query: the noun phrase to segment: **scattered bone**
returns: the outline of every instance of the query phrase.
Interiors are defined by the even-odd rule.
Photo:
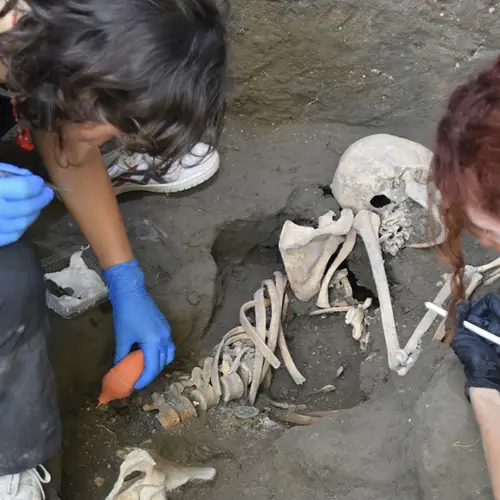
[[[329,287],[331,288],[335,288],[339,289],[342,285],[342,280],[348,277],[348,270],[345,268],[342,269],[338,270],[334,275],[330,283]]]
[[[255,316],[256,330],[259,336],[260,336],[264,342],[266,338],[266,309],[264,293],[264,288],[262,287],[254,294],[255,310]],[[252,405],[255,401],[258,389],[261,383],[264,363],[264,359],[261,353],[257,350],[255,353],[252,380],[250,387],[248,399]]]
[[[359,342],[360,347],[361,351],[365,352],[369,344],[370,337],[370,333],[369,331],[365,331],[364,335],[361,338]]]
[[[478,273],[474,267],[466,266],[465,275],[464,277],[467,283],[467,287],[465,293],[465,299],[469,299],[480,284],[483,278],[482,274]],[[434,340],[442,341],[446,335],[446,322],[444,318],[440,324],[433,337],[433,341]]]
[[[270,404],[273,406],[280,409],[284,409],[286,410],[290,408],[290,405],[287,403],[275,401],[273,401],[271,399]]]
[[[336,377],[337,378],[339,378],[344,372],[344,367],[342,366],[337,370]]]
[[[360,341],[365,333],[365,328],[366,324],[365,315],[368,309],[372,304],[372,298],[368,297],[363,304],[355,306],[351,306],[347,312],[345,319],[345,323],[352,326],[352,335],[354,339]]]
[[[278,412],[278,418],[282,421],[290,424],[299,425],[311,425],[319,421],[320,417],[309,416],[293,412]]]
[[[286,221],[281,232],[279,243],[279,248],[292,289],[299,300],[308,301],[319,292],[322,278],[329,260],[343,241],[352,226],[353,220],[353,214],[351,210],[342,210],[340,217],[337,221],[333,220],[334,213],[330,212],[320,217],[317,229],[297,225],[290,221]]]
[[[500,266],[500,257],[491,262],[481,266],[475,268],[475,269],[478,273],[483,274],[488,271]]]
[[[356,242],[357,234],[355,230],[351,228],[347,234],[344,242],[338,254],[331,265],[322,281],[316,304],[320,308],[329,308],[330,306],[328,290],[330,281],[336,272],[338,268],[346,259],[353,249]]]
[[[422,338],[432,325],[437,316],[435,312],[428,310],[413,332],[404,349],[401,349],[397,354],[400,365],[405,366],[408,362],[408,357],[417,350]],[[448,298],[451,293],[451,276],[448,276],[443,286],[436,296],[433,302],[437,305],[441,306]]]
[[[211,467],[192,467],[184,466],[170,462],[143,449],[136,449],[128,454],[121,466],[119,476],[112,490],[105,500],[160,500],[166,498],[166,492],[172,491],[193,480],[211,481],[215,478],[216,470]],[[140,475],[135,474],[131,479],[127,478],[138,471]]]
[[[285,292],[287,280],[283,274],[279,272],[274,273],[278,295],[276,298],[277,302],[274,307],[282,306],[281,321],[278,338],[278,344],[284,364],[295,383],[295,384],[300,385],[306,381],[305,377],[300,373],[293,360],[289,351],[286,341],[283,328],[283,323],[285,319],[289,303],[289,299]],[[269,378],[272,374],[269,372]]]
[[[311,392],[306,395],[309,396],[313,396],[327,393],[334,392],[336,389],[337,388],[333,385],[329,384],[317,390]]]
[[[372,212],[365,210],[361,210],[356,216],[354,220],[354,228],[361,237],[365,245],[370,262],[379,300],[383,330],[388,354],[388,359],[389,367],[394,370],[398,367],[399,363],[396,355],[399,349],[399,341],[397,335],[391,297],[378,236],[380,223],[380,219],[378,215]]]
[[[337,313],[348,312],[351,307],[352,306],[341,306],[339,307],[330,307],[325,309],[321,309],[315,310],[309,313],[309,316],[316,316],[330,314]]]
[[[398,351],[398,359],[400,363],[400,367],[397,372],[401,375],[406,375],[418,358],[420,351],[420,346],[421,340],[425,334],[429,329],[437,316],[436,312],[428,310],[417,326],[405,347]],[[493,272],[488,278],[484,280],[484,274],[493,269],[500,266],[500,257],[491,262],[478,267],[469,266],[465,266],[464,273],[464,278],[467,285],[466,290],[465,297],[469,299],[479,285],[484,281],[484,285],[491,284],[494,280],[494,275],[500,277],[500,271]],[[433,302],[441,308],[451,294],[451,275],[446,275],[444,284],[439,292]],[[442,341],[446,333],[444,319],[440,324],[435,333],[432,339]]]
[[[341,283],[344,288],[346,298],[352,298],[353,292],[353,290],[349,280],[347,276],[341,279]]]
[[[318,411],[314,411],[306,412],[304,415],[312,417],[327,417],[336,414],[340,410],[322,410]]]
[[[492,284],[497,281],[500,277],[500,270],[496,270],[498,271],[493,272],[487,280],[485,281],[484,286],[488,286]]]

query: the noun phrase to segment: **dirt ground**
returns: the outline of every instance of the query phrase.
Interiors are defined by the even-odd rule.
[[[171,322],[178,349],[178,360],[172,369],[180,369],[210,350],[227,331],[238,324],[238,308],[252,297],[261,281],[282,267],[276,247],[280,227],[286,219],[311,221],[337,204],[323,187],[330,184],[340,155],[354,140],[374,132],[393,133],[431,146],[434,127],[445,97],[454,85],[498,53],[499,11],[495,1],[451,2],[441,0],[380,2],[304,0],[235,0],[230,28],[235,82],[232,103],[220,150],[222,161],[220,173],[203,187],[179,196],[125,195],[119,201],[137,256],[144,268],[152,294]],[[463,392],[461,369],[453,356],[430,342],[413,370],[404,378],[388,373],[379,315],[374,310],[368,351],[360,352],[341,316],[309,318],[300,304],[292,304],[286,331],[291,353],[308,380],[302,388],[294,387],[284,370],[277,370],[270,390],[258,399],[259,416],[245,421],[234,416],[238,403],[211,410],[207,416],[165,432],[153,414],[141,410],[152,391],[161,391],[169,381],[168,372],[146,390],[117,405],[95,408],[101,377],[112,364],[113,338],[110,307],[106,303],[70,321],[53,316],[53,356],[65,429],[63,471],[63,499],[80,500],[104,499],[114,483],[125,447],[148,446],[174,462],[214,465],[219,473],[213,483],[188,485],[168,497],[176,499],[286,499],[416,499],[492,498],[475,425]],[[424,313],[424,301],[436,294],[443,270],[433,252],[406,249],[386,262],[400,339],[407,339]],[[84,242],[74,223],[56,202],[32,231],[42,258]],[[312,427],[290,429],[277,419],[270,400],[321,410],[340,410]],[[359,242],[348,261],[351,281],[361,296],[375,290],[364,249]],[[493,255],[467,240],[468,263],[487,262]],[[329,383],[337,390],[319,397],[310,394]]]

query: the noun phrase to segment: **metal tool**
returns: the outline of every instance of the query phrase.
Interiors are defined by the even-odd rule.
[[[500,346],[500,338],[481,328],[467,321],[463,321],[463,326],[468,330],[478,335],[487,340]],[[430,310],[434,312],[443,317],[447,317],[447,312],[442,308],[438,306],[431,302],[425,302],[425,306]]]
[[[60,193],[69,193],[70,189],[62,187],[60,187],[48,182],[45,182],[45,186],[49,187],[51,189],[55,192]],[[0,170],[0,178],[5,177],[12,177],[17,175],[17,174],[10,172]]]

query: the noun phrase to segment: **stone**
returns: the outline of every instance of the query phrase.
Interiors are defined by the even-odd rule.
[[[233,411],[234,415],[238,418],[243,420],[250,419],[254,418],[258,416],[260,412],[259,409],[252,406],[239,406],[233,409]]]

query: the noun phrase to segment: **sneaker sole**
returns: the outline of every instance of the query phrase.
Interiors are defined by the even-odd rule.
[[[162,184],[143,185],[137,184],[124,184],[123,186],[113,187],[116,196],[124,193],[138,191],[156,193],[176,193],[185,191],[201,185],[215,175],[219,168],[220,162],[218,153],[215,151],[207,163],[207,168],[195,175],[181,181],[175,181],[170,183]]]

